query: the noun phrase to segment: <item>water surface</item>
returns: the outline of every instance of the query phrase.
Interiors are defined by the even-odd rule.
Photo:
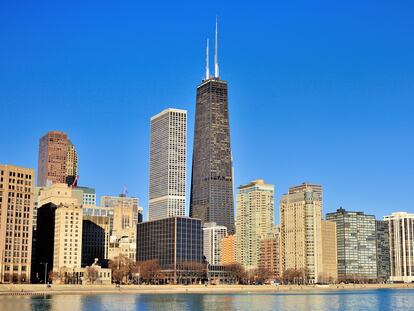
[[[303,293],[251,293],[229,294],[122,294],[72,295],[22,296],[0,296],[0,311],[7,311],[102,311],[162,310],[166,311],[221,310],[225,311],[240,310],[259,311],[276,310],[301,311],[316,310],[320,311],[343,310],[414,310],[414,289],[401,290],[391,289],[379,289],[377,290],[309,292]]]

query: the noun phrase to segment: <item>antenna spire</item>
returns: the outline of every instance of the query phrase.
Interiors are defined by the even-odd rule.
[[[216,23],[215,40],[215,55],[214,60],[215,64],[214,69],[215,67],[214,77],[218,78],[219,77],[219,73],[218,56],[218,18],[216,15]]]
[[[210,77],[209,62],[209,39],[207,38],[206,55],[206,79],[207,81]]]

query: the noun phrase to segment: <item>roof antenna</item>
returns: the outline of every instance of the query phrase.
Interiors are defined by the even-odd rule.
[[[215,40],[215,55],[214,59],[215,63],[215,71],[214,75],[216,79],[217,78],[219,77],[219,73],[218,56],[218,18],[216,15],[216,23]]]
[[[207,38],[206,55],[206,79],[207,81],[210,77],[209,64],[209,39]]]

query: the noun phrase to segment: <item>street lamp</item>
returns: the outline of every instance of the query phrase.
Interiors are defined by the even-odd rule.
[[[39,263],[45,266],[44,280],[45,286],[47,283],[47,267],[48,263],[47,262],[45,263],[41,263],[43,262]]]

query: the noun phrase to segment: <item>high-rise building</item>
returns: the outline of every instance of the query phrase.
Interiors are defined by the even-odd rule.
[[[379,281],[384,281],[389,279],[391,271],[390,272],[391,267],[390,256],[390,243],[389,226],[387,221],[381,220],[376,220],[376,235],[377,257],[377,273]]]
[[[407,283],[414,282],[414,214],[403,212],[397,212],[383,218],[388,223],[390,243],[390,259],[391,273],[390,280],[396,282],[405,282]]]
[[[236,239],[236,255],[237,261],[247,269],[253,269],[258,267],[260,254],[260,241],[261,237],[272,232],[274,228],[274,185],[267,184],[262,180],[255,180],[248,184],[239,187],[236,202],[236,230],[237,234]]]
[[[366,215],[362,212],[347,211],[340,207],[336,212],[326,214],[326,219],[330,221],[336,222],[337,231],[338,275],[339,280],[346,280],[350,281],[363,279],[364,280],[376,280],[377,276],[376,229],[376,223],[375,216],[371,215]]]
[[[203,240],[201,222],[199,219],[175,216],[154,221],[144,222],[137,225],[137,255],[136,260],[139,262],[150,260],[157,260],[167,281],[177,283],[179,279],[184,279],[187,274],[188,277],[188,270],[195,272],[201,266],[205,267],[203,260]]]
[[[41,138],[39,142],[38,170],[37,183],[38,186],[47,186],[53,183],[67,183],[71,186],[75,181],[78,171],[77,172],[78,159],[76,150],[73,144],[69,141],[66,133],[59,131],[50,131]]]
[[[34,180],[34,170],[26,168],[10,165],[0,165],[0,283],[30,283],[31,265],[33,212]]]
[[[221,265],[228,265],[235,264],[236,262],[236,237],[233,233],[233,235],[229,235],[225,237],[221,240]]]
[[[91,216],[83,215],[82,236],[82,267],[89,266],[94,263],[96,258],[101,265],[106,265],[106,259],[108,259],[108,253],[110,233],[109,228],[109,217],[101,216]]]
[[[176,216],[185,216],[186,192],[186,167],[187,111],[177,109],[169,108],[152,117],[151,119],[150,144],[150,172],[149,195],[149,221]]]
[[[289,188],[288,193],[282,196],[280,200],[280,220],[282,243],[282,267],[283,271],[290,270],[295,270],[305,275],[310,282],[318,282],[318,277],[322,270],[322,236],[321,232],[322,210],[322,187],[319,185],[304,183],[301,185]]]
[[[82,238],[82,206],[72,194],[72,188],[65,184],[60,183],[56,183],[40,190],[38,201],[37,222],[36,260],[33,264],[33,272],[32,279],[35,281],[40,281],[44,282],[44,272],[46,268],[48,277],[50,277],[49,272],[58,273],[72,273],[74,269],[81,268]]]
[[[337,249],[337,240],[336,223],[331,221],[322,220],[321,226],[322,236],[322,270],[319,275],[320,282],[330,283],[335,282],[338,277],[338,272]]]
[[[72,196],[78,199],[79,204],[81,204],[83,208],[87,208],[96,206],[96,193],[94,188],[86,187],[80,187],[76,186],[78,187],[73,187],[72,194]]]
[[[228,86],[227,82],[219,78],[217,44],[217,26],[216,28],[215,77],[210,77],[207,57],[206,78],[197,88],[195,127],[194,134],[190,210],[190,217],[198,218],[205,222],[215,222],[219,225],[225,225],[231,235],[234,231],[233,173],[231,151],[228,100]]]
[[[281,275],[281,244],[280,227],[276,226],[273,231],[261,237],[260,243],[259,256],[259,268],[263,269],[270,273],[270,279],[279,279]]]
[[[207,262],[212,265],[216,265],[220,264],[221,258],[221,241],[227,234],[227,228],[224,226],[219,226],[215,223],[204,223],[203,230],[203,253],[206,258]]]

